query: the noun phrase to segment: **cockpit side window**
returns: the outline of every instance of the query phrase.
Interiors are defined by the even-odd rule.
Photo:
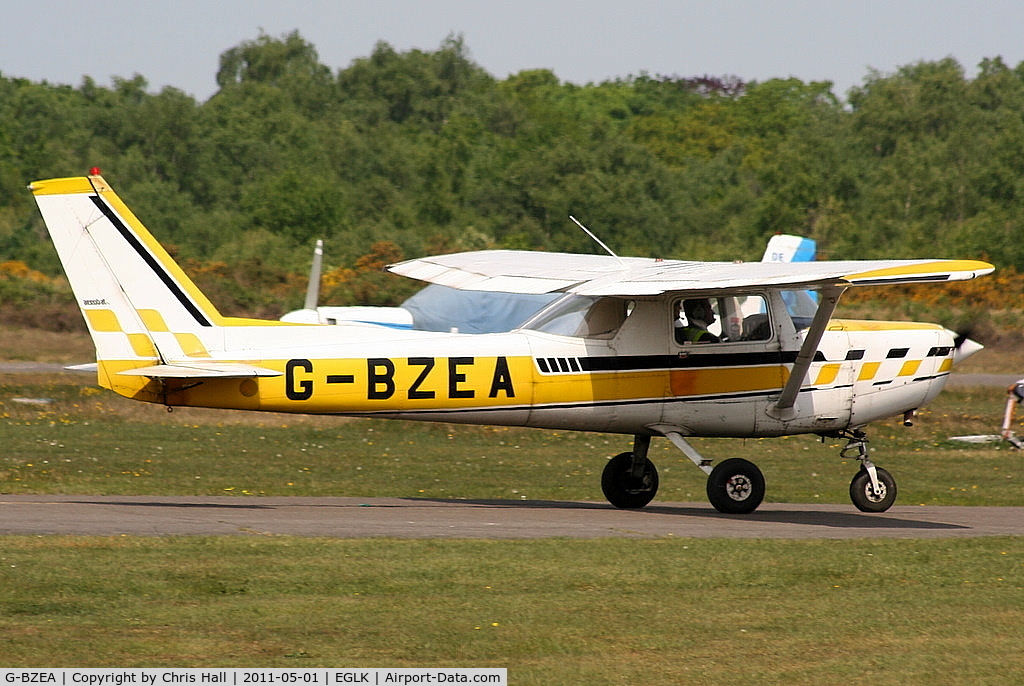
[[[673,303],[674,318],[673,327],[675,342],[680,345],[689,345],[713,343],[728,343],[769,340],[772,336],[771,318],[765,297],[757,294],[734,296],[702,297],[681,298]]]
[[[781,295],[795,327],[797,331],[807,328],[810,324],[817,310],[819,297],[816,291],[809,290],[784,290]]]
[[[631,311],[631,302],[620,298],[569,295],[563,298],[542,311],[524,324],[522,328],[552,334],[586,338],[609,339],[615,335]]]

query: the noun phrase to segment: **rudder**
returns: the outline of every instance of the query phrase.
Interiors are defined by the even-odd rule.
[[[95,345],[101,385],[134,397],[146,380],[121,378],[113,380],[117,372],[189,358],[209,358],[209,350],[219,346],[222,336],[218,333],[223,317],[98,174],[89,176],[36,181],[30,186]],[[127,384],[136,390],[119,388]]]

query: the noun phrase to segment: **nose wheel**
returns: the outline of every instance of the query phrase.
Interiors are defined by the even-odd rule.
[[[852,479],[850,485],[850,496],[854,505],[863,512],[876,513],[884,512],[890,508],[896,499],[897,489],[895,482],[891,475],[884,469],[875,467],[878,489],[872,485],[871,478],[867,470],[862,468]]]
[[[860,430],[855,430],[845,435],[849,442],[840,452],[841,458],[846,458],[851,451],[861,463],[861,469],[851,480],[849,493],[853,504],[861,511],[871,513],[879,513],[887,511],[894,503],[897,495],[897,487],[895,481],[888,471],[873,464],[868,455],[866,434]]]

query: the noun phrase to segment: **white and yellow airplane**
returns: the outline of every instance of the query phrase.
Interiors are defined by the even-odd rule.
[[[647,455],[652,436],[665,436],[708,475],[707,493],[712,506],[725,513],[751,513],[762,501],[766,486],[761,471],[749,461],[731,457],[714,466],[691,445],[690,437],[768,437],[807,433],[849,439],[841,454],[854,453],[863,466],[849,486],[852,500],[863,512],[888,510],[896,496],[895,481],[869,459],[863,427],[873,421],[902,414],[908,424],[915,410],[940,393],[960,352],[955,334],[939,325],[830,319],[842,293],[849,287],[972,279],[993,271],[988,263],[965,260],[908,260],[718,263],[518,251],[480,251],[409,260],[389,267],[395,273],[460,289],[565,294],[513,332],[476,335],[395,329],[370,324],[308,325],[222,316],[95,170],[91,176],[38,181],[30,185],[96,346],[98,384],[132,399],[168,405],[391,418],[620,433],[633,436],[633,447],[608,461],[601,480],[605,497],[618,508],[641,508],[654,498],[659,475]],[[818,293],[812,317],[793,310],[791,292],[809,289]]]

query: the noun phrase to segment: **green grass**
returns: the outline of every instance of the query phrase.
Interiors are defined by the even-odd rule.
[[[1008,538],[908,541],[541,540],[529,541],[386,541],[283,538],[172,538],[0,537],[0,662],[8,667],[49,666],[503,666],[515,684],[751,683],[1010,683],[1024,675],[1019,639],[1024,623],[1024,539]]]
[[[479,427],[187,409],[168,414],[163,408],[129,401],[65,377],[27,382],[16,376],[0,387],[0,478],[3,491],[22,493],[233,495],[318,495],[553,500],[604,500],[598,483],[606,459],[631,447],[629,436],[493,427]],[[921,416],[917,426],[907,429],[894,421],[871,426],[869,432],[873,460],[896,476],[902,504],[1024,505],[1024,471],[1020,452],[1002,444],[975,446],[947,441],[948,436],[998,432],[1005,396],[997,389],[947,391]],[[821,441],[812,435],[772,439],[695,439],[694,444],[714,461],[737,456],[755,461],[766,474],[769,502],[849,503],[848,484],[860,465],[853,459],[839,459],[840,441]],[[705,475],[666,440],[656,439],[650,453],[661,474],[660,501],[704,501]],[[46,405],[23,404],[12,398],[49,398]]]
[[[0,666],[238,666],[503,666],[515,684],[758,683],[999,684],[1024,682],[1019,636],[1024,635],[1024,538],[825,541],[707,540],[334,540],[285,537],[50,537],[0,537]],[[0,377],[0,489],[8,493],[310,495],[602,500],[598,481],[605,459],[630,447],[629,436],[186,410],[170,413],[83,385],[79,376]],[[899,504],[1024,505],[1024,457],[1000,445],[970,446],[947,441],[949,435],[996,432],[1005,400],[998,389],[946,391],[911,430],[886,422],[870,429],[872,456],[900,482]],[[839,458],[839,442],[802,438],[697,441],[700,450],[716,460],[739,455],[756,461],[766,473],[769,501],[848,503],[847,485],[858,465]],[[704,475],[666,441],[656,440],[651,453],[662,475],[659,501],[704,501]],[[50,399],[43,405],[14,402],[18,397]]]

